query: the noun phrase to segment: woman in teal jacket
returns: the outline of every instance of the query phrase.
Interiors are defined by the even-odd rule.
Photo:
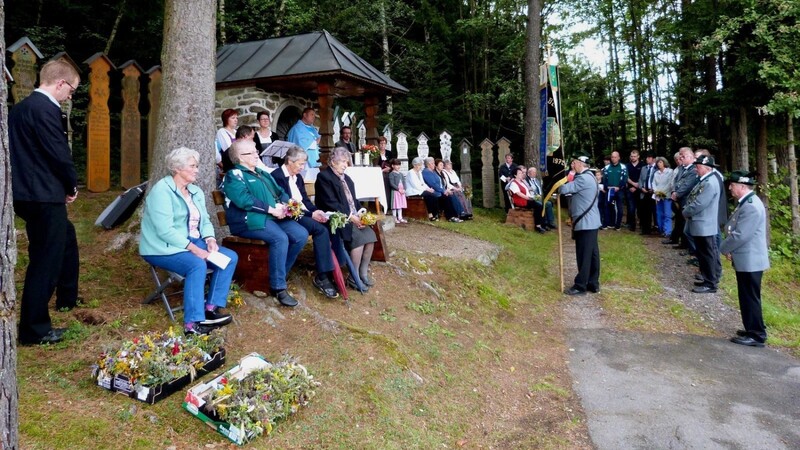
[[[232,250],[218,246],[206,207],[205,197],[200,188],[193,184],[198,174],[199,152],[182,147],[171,151],[166,158],[167,165],[171,173],[154,184],[146,198],[139,247],[139,252],[145,261],[152,265],[184,276],[184,320],[186,333],[206,334],[216,327],[228,324],[232,319],[230,315],[222,313],[220,309],[225,307],[234,271],[238,258]],[[224,270],[208,261],[209,253],[218,252],[231,259]],[[204,299],[204,289],[207,269],[211,269],[212,273],[208,297]]]
[[[270,174],[257,166],[259,156],[253,141],[236,140],[229,150],[229,157],[236,166],[225,175],[223,190],[229,201],[226,210],[226,217],[231,233],[237,236],[265,241],[269,248],[269,282],[272,293],[283,306],[297,306],[297,301],[288,293],[286,278],[298,255],[306,243],[309,235],[307,230],[294,220],[287,216],[288,212],[286,205],[290,197],[275,181]]]

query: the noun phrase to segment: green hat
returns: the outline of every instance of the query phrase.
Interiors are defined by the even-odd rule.
[[[757,173],[750,172],[743,170],[739,170],[731,173],[729,181],[731,182],[743,184],[753,186],[757,184],[757,181],[755,177]]]
[[[583,153],[577,153],[572,156],[572,159],[580,161],[584,163],[584,164],[591,165],[591,160],[589,156],[587,154]]]
[[[715,164],[715,159],[711,156],[701,156],[695,160],[693,164],[696,165],[703,165],[714,168],[718,168],[719,166]]]

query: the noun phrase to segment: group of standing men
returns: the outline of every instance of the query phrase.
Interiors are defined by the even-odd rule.
[[[769,266],[766,236],[766,214],[762,201],[754,194],[755,178],[747,171],[736,171],[731,174],[728,188],[737,202],[736,208],[728,220],[724,180],[713,157],[706,151],[693,152],[691,148],[684,147],[674,156],[678,164],[671,193],[676,217],[672,238],[685,240],[694,251],[701,271],[695,277],[693,292],[700,294],[716,292],[722,272],[721,254],[732,262],[736,275],[744,329],[738,331],[731,341],[742,345],[763,347],[767,337],[761,306],[761,280],[763,273]],[[632,179],[627,167],[619,164],[619,154],[613,151],[610,164],[604,167],[602,182],[598,183],[590,169],[591,161],[586,154],[578,154],[572,158],[571,167],[575,174],[573,180],[559,188],[560,194],[571,195],[569,208],[572,221],[578,271],[572,286],[564,292],[568,295],[583,295],[587,292],[599,292],[600,261],[597,230],[603,227],[599,208],[595,207],[598,198],[605,198],[617,208],[616,217],[610,217],[618,230],[621,220],[621,191],[628,185],[629,192],[646,191],[648,175],[653,165],[648,154],[647,166],[639,167],[638,183],[631,184]],[[635,231],[635,217],[629,215],[629,227]],[[643,234],[649,234],[648,221],[642,224]],[[721,231],[723,225],[725,230],[724,240]],[[609,190],[600,191],[603,184]],[[633,160],[638,161],[638,152]]]

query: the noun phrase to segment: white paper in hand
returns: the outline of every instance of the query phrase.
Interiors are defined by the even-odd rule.
[[[224,270],[230,262],[231,258],[217,251],[213,252],[210,252],[207,258],[207,260],[219,268]]]

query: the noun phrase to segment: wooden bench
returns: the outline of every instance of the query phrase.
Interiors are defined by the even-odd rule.
[[[269,279],[269,247],[264,241],[248,239],[234,236],[228,236],[222,240],[222,245],[236,252],[238,256],[238,262],[234,274],[235,281],[245,290],[249,292],[257,291],[270,292]],[[212,194],[215,205],[222,206],[225,202],[225,196],[221,191],[215,190]],[[224,210],[217,211],[217,216],[221,226],[227,226],[226,214]]]
[[[428,212],[424,200],[422,196],[412,196],[407,198],[407,207],[403,213],[404,217],[407,218],[422,220],[428,220]]]
[[[535,223],[532,210],[528,208],[523,208],[515,207],[512,195],[510,191],[506,191],[509,198],[511,209],[508,211],[505,223],[519,226],[528,231],[531,231],[535,229]]]

